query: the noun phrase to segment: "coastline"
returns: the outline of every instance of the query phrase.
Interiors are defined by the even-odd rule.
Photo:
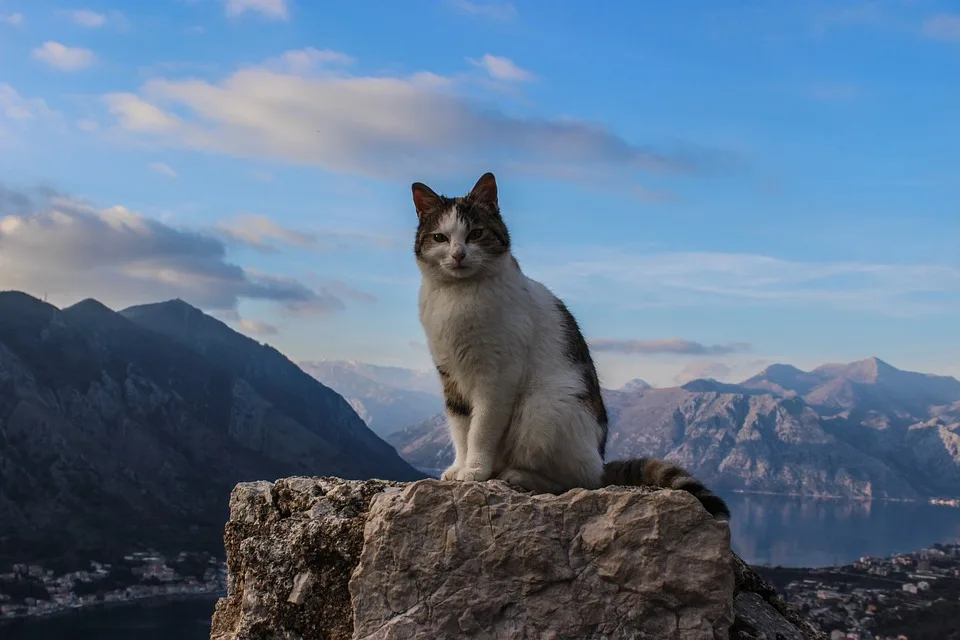
[[[856,496],[828,494],[818,494],[783,492],[741,489],[728,489],[727,492],[742,495],[758,495],[778,497],[787,497],[814,500],[825,500],[867,502],[888,502],[914,504],[929,504],[933,505],[960,508],[960,497],[949,498],[939,497],[915,498],[917,499],[901,498]],[[428,475],[434,479],[438,479],[443,470],[442,468],[414,467],[419,471]]]
[[[865,502],[886,502],[910,504],[924,504],[960,508],[960,498],[920,498],[916,499],[902,498],[856,496],[826,494],[816,494],[780,492],[739,489],[731,489],[727,492],[742,495],[758,495],[778,497],[787,497],[812,500],[823,500]]]
[[[187,601],[226,597],[226,592],[219,588],[215,590],[196,592],[153,594],[132,597],[122,600],[100,601],[87,604],[81,604],[60,609],[4,617],[0,617],[0,628],[7,626],[16,626],[30,621],[79,615],[136,605],[152,606]]]

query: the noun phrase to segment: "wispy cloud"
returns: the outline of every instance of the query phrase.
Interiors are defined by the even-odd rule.
[[[332,66],[346,66],[354,63],[356,59],[344,53],[328,49],[319,50],[312,47],[288,51],[274,58],[269,59],[262,65],[265,69],[282,73],[290,73],[296,75],[308,75],[316,70],[328,68]]]
[[[481,1],[461,0],[447,0],[448,4],[463,14],[474,17],[479,17],[496,20],[508,20],[517,17],[517,10],[515,6],[512,2]]]
[[[273,182],[275,178],[274,174],[268,171],[260,170],[248,170],[248,175],[252,178],[258,181],[268,183]]]
[[[246,299],[273,302],[283,314],[321,314],[345,310],[345,299],[357,300],[362,293],[348,287],[350,296],[336,294],[345,288],[338,280],[315,288],[291,277],[239,266],[227,260],[225,244],[217,237],[189,229],[175,228],[120,206],[98,209],[48,189],[26,192],[0,188],[4,216],[0,218],[0,288],[49,293],[53,299],[71,300],[80,294],[95,297],[114,307],[178,297],[207,310],[236,310],[239,300]]]
[[[32,51],[33,57],[49,65],[64,71],[78,71],[89,67],[96,61],[96,56],[91,50],[79,47],[70,47],[54,41],[47,41]]]
[[[19,13],[12,13],[0,15],[0,23],[3,23],[14,26],[21,26],[24,22],[24,18],[23,14]]]
[[[319,239],[316,234],[299,231],[287,228],[280,225],[267,216],[243,214],[237,216],[231,220],[221,222],[218,227],[218,231],[229,240],[241,243],[259,250],[272,253],[278,251],[271,241],[299,247],[319,247]]]
[[[178,174],[171,167],[165,163],[161,162],[154,162],[149,165],[151,169],[155,172],[168,177],[173,178],[177,178]]]
[[[509,58],[497,56],[487,53],[479,60],[468,58],[468,62],[485,70],[492,79],[507,82],[525,82],[533,80],[535,77],[532,73],[519,67]]]
[[[960,312],[960,267],[948,264],[884,264],[853,262],[803,262],[756,254],[705,252],[632,253],[605,248],[597,255],[604,255],[603,260],[577,260],[559,264],[550,263],[552,252],[541,253],[535,271],[547,281],[563,283],[558,288],[569,296],[600,302],[606,291],[616,291],[610,302],[633,307],[690,307],[762,305],[821,305],[825,308],[849,310],[900,317],[927,314]],[[580,250],[587,255],[593,253],[588,246]]]
[[[226,0],[225,5],[225,9],[227,16],[234,17],[250,12],[258,13],[270,19],[285,20],[289,19],[289,9],[287,0]]]
[[[277,244],[307,249],[331,250],[360,245],[388,247],[393,245],[389,238],[356,231],[347,231],[325,230],[313,232],[297,230],[282,226],[269,217],[264,215],[240,214],[231,219],[222,221],[215,232],[229,242],[238,243],[265,253],[276,253],[280,251]]]
[[[711,379],[722,380],[728,376],[733,372],[733,368],[722,362],[706,362],[698,361],[686,365],[673,379],[676,384],[681,385],[696,379],[709,378]]]
[[[46,117],[57,115],[42,98],[27,98],[23,96],[9,84],[0,83],[0,118],[15,121],[30,121]]]
[[[960,42],[960,14],[956,14],[942,13],[931,17],[924,21],[922,27],[922,33],[928,38],[945,41],[956,42]]]
[[[106,23],[107,19],[106,15],[89,9],[79,9],[71,12],[71,17],[75,23],[81,26],[89,28],[98,28],[102,26]]]
[[[245,319],[239,319],[239,325],[243,332],[255,335],[276,335],[279,331],[275,325],[260,321]]]
[[[697,172],[711,169],[724,162],[715,153],[695,148],[683,151],[659,149],[629,141],[602,126],[573,119],[512,116],[485,105],[476,105],[458,94],[449,79],[427,72],[405,77],[308,74],[269,70],[260,65],[239,70],[217,83],[195,80],[149,80],[138,93],[114,93],[103,97],[121,132],[136,134],[159,145],[172,145],[257,159],[267,158],[367,176],[407,178],[411,173],[473,171],[479,167],[508,161],[553,168],[588,167],[625,179],[640,171]]]
[[[736,342],[726,344],[706,345],[699,342],[676,338],[638,340],[603,338],[597,338],[589,341],[590,347],[595,351],[635,355],[639,354],[648,355],[662,354],[685,355],[723,355],[744,352],[751,348],[750,343]]]

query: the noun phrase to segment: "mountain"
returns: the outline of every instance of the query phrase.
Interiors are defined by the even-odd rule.
[[[63,558],[79,562],[137,547],[220,550],[229,493],[236,482],[300,474],[411,479],[422,477],[368,429],[344,399],[309,376],[276,351],[246,338],[180,300],[135,308],[120,314],[91,299],[62,310],[20,292],[0,292],[0,561]]]
[[[619,390],[624,392],[639,391],[652,388],[652,385],[645,381],[639,378],[636,378],[629,381],[620,387]]]
[[[321,361],[300,361],[300,367],[322,383],[335,390],[346,399],[370,428],[382,437],[400,429],[423,420],[442,410],[443,403],[438,376],[434,371],[425,372],[397,367],[386,367],[349,361]]]
[[[698,379],[679,387],[656,389],[640,386],[603,391],[610,419],[607,459],[650,455],[669,458],[685,466],[716,489],[816,495],[909,499],[960,495],[960,383],[953,378],[902,371],[876,358],[843,365],[825,365],[807,373],[789,365],[775,365],[738,385]],[[448,465],[453,458],[444,420],[439,416],[391,435],[389,441],[416,467],[431,473]]]
[[[828,413],[846,410],[863,410],[896,411],[918,418],[927,415],[931,407],[949,404],[960,400],[960,382],[952,377],[903,371],[875,357],[847,364],[826,364],[808,372],[784,365],[774,365],[742,383],[743,387],[771,390],[779,394],[795,393],[801,396],[810,404]]]
[[[443,470],[453,462],[455,452],[449,436],[446,418],[443,413],[439,413],[426,420],[402,430],[392,433],[386,438],[407,461],[416,468],[431,475],[438,477]]]
[[[953,408],[960,403],[960,383],[955,378],[900,370],[876,357],[847,364],[826,364],[793,379],[778,382],[784,393],[795,393],[818,412],[825,429],[839,440],[859,449],[910,479],[911,484],[925,495],[960,492],[960,417]],[[743,382],[743,386],[755,388],[770,384],[769,369]]]

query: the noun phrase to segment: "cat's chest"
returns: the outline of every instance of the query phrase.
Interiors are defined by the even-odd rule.
[[[420,318],[426,332],[431,339],[439,340],[445,343],[453,340],[468,339],[475,339],[494,330],[495,326],[502,322],[502,310],[500,302],[495,296],[462,294],[442,291],[427,291],[420,299]]]
[[[482,363],[496,361],[503,353],[515,351],[518,343],[523,341],[516,331],[524,324],[515,318],[521,308],[501,291],[494,292],[481,290],[469,292],[429,291],[422,292],[420,304],[420,316],[431,351],[438,365],[448,365],[456,369],[461,367],[474,368]]]

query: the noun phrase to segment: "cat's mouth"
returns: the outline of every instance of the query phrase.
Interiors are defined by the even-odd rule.
[[[450,273],[458,277],[464,277],[472,273],[474,269],[472,265],[460,263],[451,263],[446,265],[446,270]]]

